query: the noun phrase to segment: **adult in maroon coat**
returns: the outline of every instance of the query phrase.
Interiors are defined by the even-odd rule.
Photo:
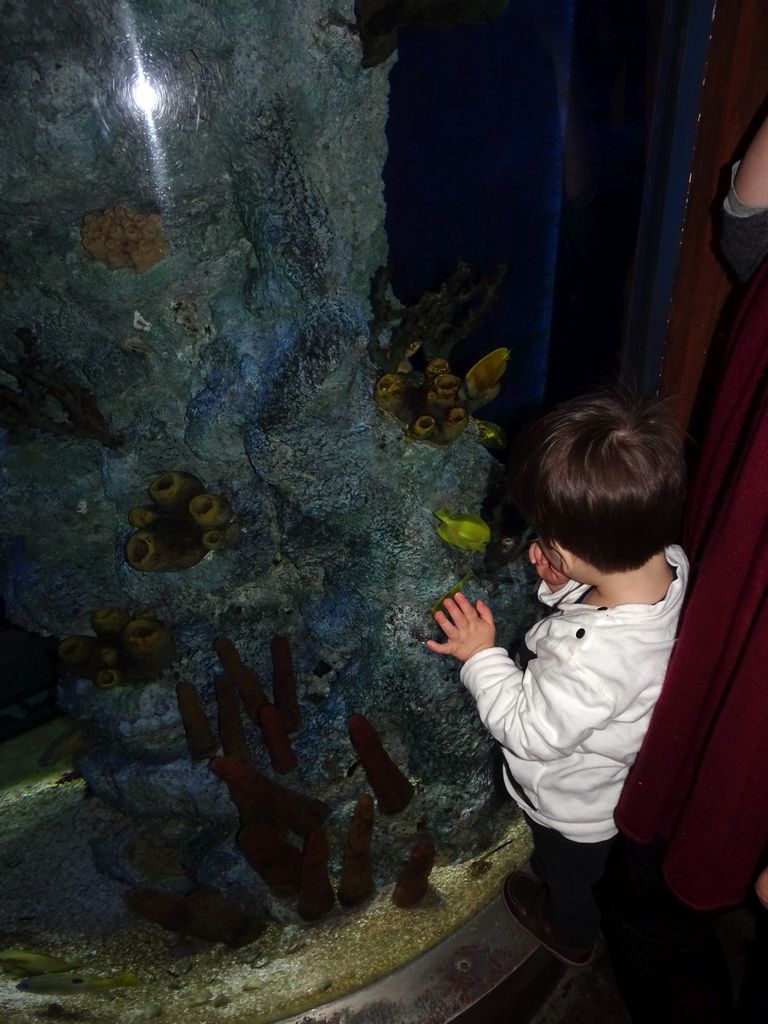
[[[699,456],[686,511],[683,545],[692,563],[692,583],[675,651],[647,734],[616,811],[616,821],[625,837],[604,889],[604,929],[621,989],[636,1024],[692,1021],[722,1024],[730,1019],[730,982],[712,927],[715,911],[745,904],[768,861],[768,259],[758,271],[744,299],[723,363],[718,391]]]

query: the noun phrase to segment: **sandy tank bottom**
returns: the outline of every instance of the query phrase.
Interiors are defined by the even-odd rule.
[[[0,947],[26,948],[80,961],[78,971],[103,977],[131,971],[140,977],[140,986],[74,994],[35,994],[19,991],[11,975],[0,974],[0,1020],[5,1024],[27,1024],[39,1020],[65,1020],[112,1024],[134,1024],[146,1020],[207,1024],[217,1021],[265,1024],[301,1013],[363,987],[407,963],[456,930],[496,895],[505,873],[523,863],[529,852],[527,829],[518,822],[498,841],[507,845],[459,864],[434,868],[426,897],[413,909],[397,909],[386,890],[355,911],[332,910],[318,925],[286,926],[272,921],[254,944],[238,949],[179,937],[135,918],[123,904],[124,886],[95,870],[88,842],[112,823],[112,812],[97,800],[84,799],[84,782],[66,777],[67,764],[44,769],[39,766],[40,751],[63,729],[58,719],[0,747]]]

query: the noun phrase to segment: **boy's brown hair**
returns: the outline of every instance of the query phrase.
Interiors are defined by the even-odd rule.
[[[509,459],[510,498],[544,543],[554,541],[604,573],[636,570],[667,545],[677,540],[686,486],[686,470],[682,437],[668,402],[643,400],[618,388],[593,392],[562,403],[534,418],[518,435]]]

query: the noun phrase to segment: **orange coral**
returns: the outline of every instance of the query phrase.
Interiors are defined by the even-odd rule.
[[[112,207],[99,214],[88,213],[84,217],[81,229],[81,244],[90,256],[105,263],[112,268],[130,267],[141,273],[170,254],[159,214],[144,215],[126,207]]]

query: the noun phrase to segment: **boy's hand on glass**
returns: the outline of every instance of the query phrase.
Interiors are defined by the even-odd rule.
[[[540,579],[544,581],[553,592],[559,590],[569,581],[569,577],[565,575],[556,567],[545,553],[538,541],[534,541],[529,547],[529,561],[533,564]]]
[[[455,599],[447,598],[442,602],[447,614],[441,611],[435,613],[435,619],[447,638],[446,642],[427,641],[427,648],[438,653],[451,655],[463,662],[481,650],[495,647],[496,632],[493,615],[489,607],[479,599],[475,606],[460,592],[455,595]]]

